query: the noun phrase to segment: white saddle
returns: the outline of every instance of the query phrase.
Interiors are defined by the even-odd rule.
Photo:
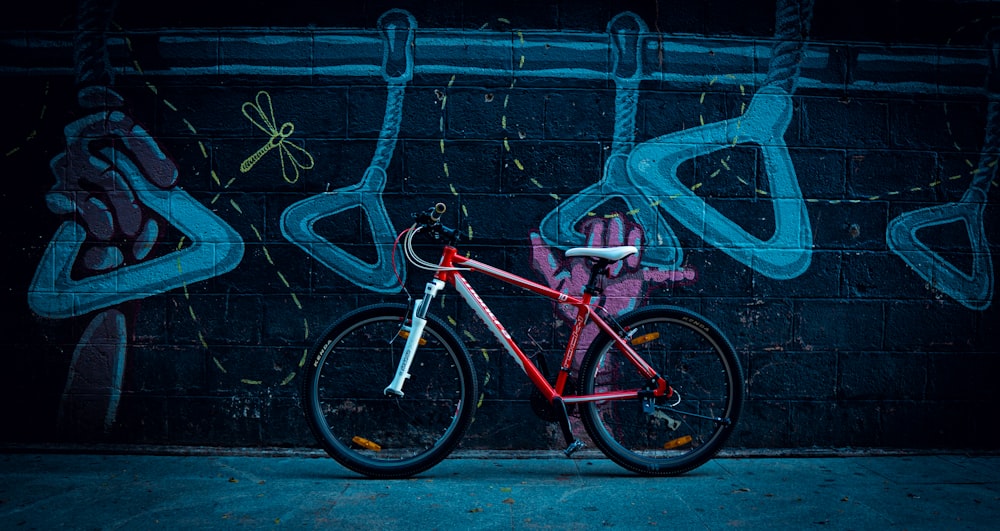
[[[595,248],[587,247],[571,248],[565,252],[565,257],[585,257],[617,261],[637,253],[638,249],[634,246],[615,246],[617,247]]]

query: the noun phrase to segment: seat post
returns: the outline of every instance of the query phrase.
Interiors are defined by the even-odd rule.
[[[598,258],[591,267],[590,277],[587,284],[584,289],[584,293],[587,293],[593,296],[599,296],[603,291],[603,278],[607,277],[608,273],[607,269],[611,261]]]

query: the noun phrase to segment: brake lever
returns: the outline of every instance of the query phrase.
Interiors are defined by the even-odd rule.
[[[418,214],[414,216],[416,224],[421,227],[422,231],[435,240],[439,240],[443,239],[450,244],[457,242],[460,238],[460,232],[456,229],[450,228],[445,226],[439,221],[433,219],[426,214]]]
[[[448,228],[439,221],[441,216],[446,210],[444,203],[438,203],[433,207],[429,208],[426,212],[414,214],[415,223],[425,229],[434,240],[441,240],[443,237],[449,245],[453,244],[459,240],[460,234],[457,229]]]

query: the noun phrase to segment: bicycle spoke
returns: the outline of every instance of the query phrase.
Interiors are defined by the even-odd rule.
[[[582,418],[586,429],[600,449],[623,467],[645,474],[666,475],[682,473],[701,465],[719,450],[734,427],[742,402],[742,372],[731,348],[722,336],[694,314],[677,308],[655,307],[641,309],[621,319],[635,352],[668,381],[675,394],[670,398],[603,401],[584,405]],[[611,337],[605,336],[591,347],[581,367],[583,393],[596,393],[646,387],[645,379],[627,357],[620,352]]]
[[[314,364],[308,367],[303,396],[310,425],[330,455],[349,468],[375,477],[404,477],[429,468],[445,457],[458,442],[472,418],[472,405],[477,386],[468,355],[448,326],[435,319],[428,322],[404,387],[404,396],[388,396],[383,392],[395,373],[405,341],[397,340],[407,312],[406,307],[397,305],[377,305],[353,314],[333,327],[319,343]]]

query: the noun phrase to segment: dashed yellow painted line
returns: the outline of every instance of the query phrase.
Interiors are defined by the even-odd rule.
[[[169,109],[173,112],[178,113],[178,108],[163,96],[157,86],[147,80],[144,86]],[[258,242],[262,243],[261,248],[267,262],[272,268],[276,266],[266,245],[263,236],[257,227],[252,222],[250,226]],[[291,290],[291,285],[281,270],[275,269],[276,274],[284,286],[288,289],[294,304],[300,310],[304,309],[296,293]],[[237,181],[235,177],[231,178],[223,184],[219,176],[214,168],[210,168],[209,174],[213,182],[224,190],[228,189]],[[188,308],[189,316],[195,324],[200,326],[200,322],[194,308],[190,302],[190,294],[185,281],[182,285],[184,295],[189,304]],[[283,375],[278,385],[283,386],[287,385],[296,377],[297,371],[291,371]],[[198,145],[205,162],[210,165],[210,155],[203,141],[199,138]],[[181,117],[181,121],[190,132],[195,135],[199,134],[194,124],[185,117]],[[264,380],[248,378],[240,378],[241,383],[255,386],[264,384]],[[199,342],[207,352],[212,350],[203,333],[200,329],[198,333]],[[245,215],[241,205],[231,198],[227,203],[241,216]],[[216,356],[212,355],[213,364],[223,373],[229,372],[221,361]],[[298,362],[298,368],[303,367],[308,357],[309,349],[305,348],[302,356]],[[304,341],[309,339],[308,319],[303,316]],[[134,52],[131,40],[127,36],[125,40],[130,55]],[[137,72],[141,75],[143,71],[137,60],[133,59],[133,63]],[[221,191],[210,200],[213,205],[221,197]],[[178,250],[184,247],[185,239],[182,235],[178,246]],[[178,273],[182,276],[181,264],[178,258]]]
[[[18,153],[23,147],[37,138],[39,129],[46,116],[48,107],[47,103],[50,90],[50,82],[46,81],[44,85],[42,103],[40,106],[36,119],[36,123],[31,127],[21,143],[10,148],[5,152],[5,157],[10,157]]]

